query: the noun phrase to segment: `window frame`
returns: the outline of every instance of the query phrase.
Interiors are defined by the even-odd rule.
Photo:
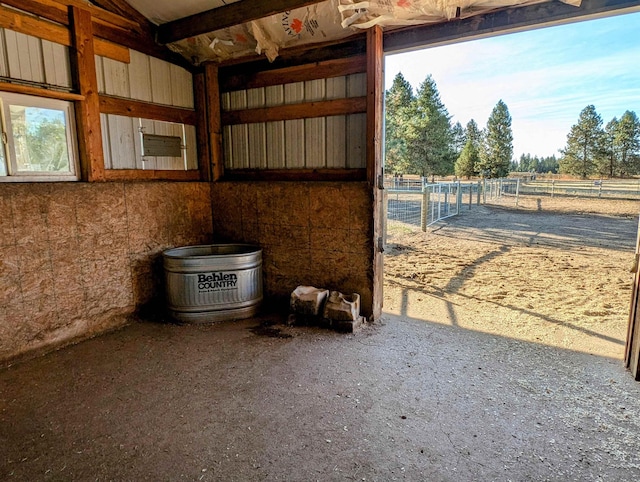
[[[0,176],[0,182],[45,182],[76,181],[80,180],[80,170],[77,143],[77,136],[75,118],[75,107],[73,102],[64,100],[47,98],[17,93],[0,91],[0,128],[2,135],[2,143],[0,147],[3,151],[6,170],[6,175]],[[29,171],[19,170],[17,164],[16,150],[10,111],[12,105],[16,106],[49,109],[63,112],[65,119],[65,134],[67,145],[67,151],[69,159],[69,171],[61,172]]]

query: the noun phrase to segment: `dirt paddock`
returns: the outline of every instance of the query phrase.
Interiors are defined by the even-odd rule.
[[[426,234],[405,224],[391,222],[385,259],[385,311],[522,340],[621,359],[623,353],[631,292],[632,274],[638,215],[640,202],[632,201],[559,197],[521,196],[517,208],[513,197],[505,197],[495,204],[464,206],[460,215],[432,225]]]
[[[589,212],[588,202],[578,201],[579,211],[542,200],[540,213],[534,200],[531,208],[484,207],[452,219],[424,233],[399,233],[405,229],[396,225],[387,259],[386,311],[382,319],[351,335],[316,328],[285,326],[284,318],[266,317],[208,325],[184,325],[138,322],[118,331],[0,370],[0,481],[108,481],[394,481],[639,481],[640,473],[640,383],[635,382],[620,362],[630,287],[629,269],[635,236],[635,204],[611,203],[609,213]]]

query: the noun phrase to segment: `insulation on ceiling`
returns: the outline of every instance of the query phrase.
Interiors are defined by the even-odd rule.
[[[277,57],[281,49],[343,39],[357,32],[375,25],[392,27],[443,22],[455,18],[466,18],[500,8],[542,3],[549,0],[324,0],[326,1],[206,34],[200,35],[169,44],[170,48],[196,64],[206,61],[218,61],[247,56],[255,53],[262,54],[272,61]],[[562,0],[568,4],[579,6],[582,0]]]

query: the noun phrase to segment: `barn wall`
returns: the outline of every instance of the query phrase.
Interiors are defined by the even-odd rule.
[[[62,344],[71,340],[85,338],[125,324],[138,307],[150,302],[159,292],[162,272],[158,262],[161,251],[169,247],[210,242],[212,238],[211,201],[209,183],[185,183],[156,182],[95,184],[77,183],[37,183],[2,185],[0,192],[0,250],[0,361],[26,353]]]
[[[225,169],[283,169],[366,168],[366,113],[247,124],[227,125],[223,130]],[[366,95],[366,73],[350,75],[227,92],[221,96],[222,110],[229,111],[297,104],[307,102],[359,97]]]
[[[371,188],[364,182],[219,182],[212,185],[212,196],[214,232],[217,241],[228,241],[254,243],[262,246],[265,296],[266,300],[285,307],[291,292],[297,285],[311,285],[349,293],[358,292],[362,298],[362,313],[370,316],[372,308],[372,207]]]

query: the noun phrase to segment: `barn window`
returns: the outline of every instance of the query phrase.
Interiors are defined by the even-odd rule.
[[[75,131],[73,121],[73,105],[69,102],[10,93],[0,93],[2,140],[0,151],[0,181],[53,181],[78,179],[75,150]]]

